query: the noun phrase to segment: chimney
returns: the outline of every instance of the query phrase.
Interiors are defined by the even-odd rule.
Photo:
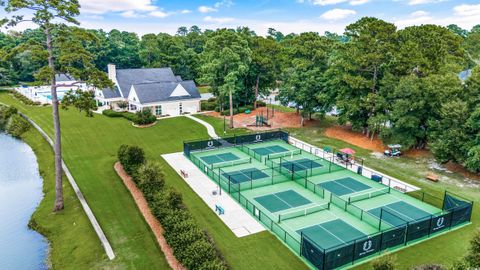
[[[109,64],[107,65],[108,73],[108,78],[114,82],[115,82],[116,78],[116,66],[113,64]]]

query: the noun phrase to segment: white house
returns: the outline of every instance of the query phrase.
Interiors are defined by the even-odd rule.
[[[108,64],[108,75],[115,85],[114,89],[110,89],[96,90],[96,98],[98,102],[115,110],[123,110],[118,105],[128,103],[127,111],[133,112],[141,110],[145,108],[150,108],[153,114],[158,117],[165,116],[175,116],[190,113],[197,113],[200,109],[200,95],[193,80],[183,81],[180,76],[175,76],[171,68],[153,68],[131,69],[116,69],[116,65]]]
[[[38,102],[42,104],[52,104],[51,93],[51,85],[45,85],[43,86],[23,86],[15,89],[20,93],[35,102]],[[68,90],[74,90],[81,89],[82,91],[95,90],[90,86],[84,83],[79,83],[74,86],[69,87],[57,86],[57,96],[60,101]],[[62,73],[58,73],[55,77],[57,85],[71,85],[77,82],[72,76]]]

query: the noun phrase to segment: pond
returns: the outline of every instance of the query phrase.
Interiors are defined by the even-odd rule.
[[[27,144],[4,133],[0,132],[0,269],[47,269],[46,262],[48,247],[48,243],[44,237],[35,231],[28,229],[28,223],[32,214],[43,197],[42,186],[42,179],[38,172],[38,166],[35,154]]]

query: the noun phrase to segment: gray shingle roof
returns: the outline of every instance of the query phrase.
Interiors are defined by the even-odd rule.
[[[143,68],[139,69],[116,69],[116,77],[121,91],[124,97],[127,98],[132,85],[153,83],[160,82],[176,82],[177,80],[171,68]]]
[[[179,75],[174,76],[176,77],[177,81],[178,82],[179,82],[183,81],[182,77]]]
[[[113,89],[107,88],[103,89],[102,91],[104,98],[110,99],[111,98],[120,98],[121,96],[119,89],[115,86]]]
[[[134,87],[140,103],[150,103],[174,100],[180,100],[187,99],[200,98],[200,95],[194,81],[186,81],[178,82],[173,81],[169,82],[163,82],[149,83],[139,84],[133,85]],[[170,96],[177,86],[179,84],[181,84],[189,94],[189,96],[180,96],[170,97]]]
[[[63,73],[59,73],[55,75],[55,78],[56,82],[69,81],[77,81],[73,77],[67,74]]]

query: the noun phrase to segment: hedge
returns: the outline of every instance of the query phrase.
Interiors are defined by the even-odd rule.
[[[141,111],[136,112],[135,114],[130,112],[118,112],[113,110],[107,109],[109,110],[104,110],[103,109],[102,114],[108,117],[112,117],[114,118],[118,117],[122,117],[132,122],[137,125],[145,125],[150,124],[156,121],[156,117],[152,114],[150,109],[144,109]]]
[[[41,103],[37,101],[38,102],[35,102],[26,97],[18,92],[14,91],[11,91],[12,95],[17,99],[21,101],[23,103],[27,105],[32,105],[36,106],[41,105]]]
[[[160,222],[164,230],[163,234],[168,244],[172,247],[175,256],[187,269],[214,270],[225,270],[229,268],[212,239],[197,223],[183,203],[182,195],[173,188],[165,188],[164,179],[164,174],[161,167],[157,162],[144,162],[135,168],[135,172],[129,172],[137,186],[143,193],[154,215]],[[131,167],[131,160],[127,158],[129,149],[142,149],[134,146],[122,145],[118,152],[119,159],[123,166]]]

